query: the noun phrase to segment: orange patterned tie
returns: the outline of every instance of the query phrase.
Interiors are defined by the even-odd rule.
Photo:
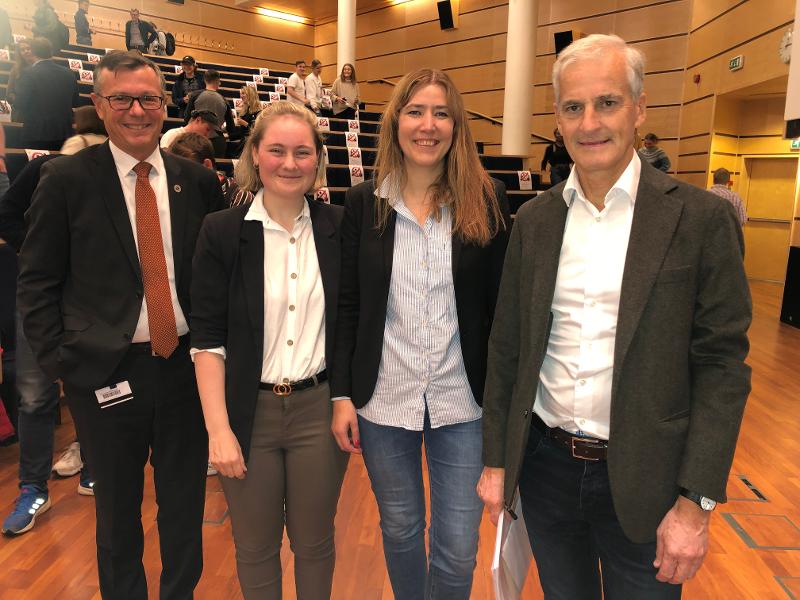
[[[149,182],[149,175],[152,165],[146,162],[140,162],[133,169],[137,176],[135,191],[137,239],[147,307],[151,345],[153,353],[168,359],[178,345],[178,339],[174,311],[172,303],[157,204],[155,193]]]

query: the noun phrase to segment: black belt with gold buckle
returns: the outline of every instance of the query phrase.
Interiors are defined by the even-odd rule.
[[[290,382],[286,381],[278,383],[271,383],[259,382],[259,388],[263,390],[268,390],[279,396],[288,396],[294,392],[296,392],[313,387],[327,380],[327,371],[323,370],[315,375],[305,379],[294,382]]]
[[[549,438],[554,441],[557,445],[568,450],[574,458],[591,461],[602,461],[607,459],[608,441],[599,439],[577,436],[559,428],[550,428],[543,422],[539,416],[534,413],[532,419],[532,425],[538,429],[544,436]]]

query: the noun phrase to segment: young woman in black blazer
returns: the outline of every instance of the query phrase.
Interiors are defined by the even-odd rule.
[[[426,69],[407,74],[397,85],[382,118],[375,179],[348,190],[342,228],[342,276],[331,392],[334,400],[333,432],[341,449],[363,455],[380,510],[385,558],[395,597],[404,600],[433,599],[468,600],[471,589],[482,504],[474,489],[481,472],[481,402],[486,370],[487,344],[504,259],[509,223],[508,204],[502,184],[491,179],[481,165],[459,93],[444,72]],[[422,481],[421,448],[424,438],[431,488],[430,554],[425,551],[425,501]]]
[[[217,213],[203,224],[194,258],[192,288],[192,350],[209,441],[209,461],[218,469],[230,511],[240,584],[246,600],[281,598],[280,548],[285,524],[295,556],[297,597],[318,600],[329,599],[334,565],[334,516],[348,456],[337,447],[329,431],[331,408],[326,367],[331,358],[340,271],[340,207],[323,204],[305,197],[319,179],[322,166],[322,139],[311,112],[286,102],[276,102],[264,110],[254,126],[236,171],[240,187],[256,193],[253,203]]]

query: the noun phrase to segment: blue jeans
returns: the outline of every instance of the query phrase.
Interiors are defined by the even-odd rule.
[[[423,431],[412,431],[401,428],[374,424],[359,416],[359,431],[364,460],[379,508],[385,558],[396,600],[469,600],[478,542],[478,532],[483,506],[476,492],[476,486],[482,470],[481,420],[432,429],[426,414]],[[429,533],[430,556],[426,559],[425,540],[426,511],[422,472],[422,444],[424,438],[430,483],[431,521]]]
[[[20,460],[19,467],[20,486],[33,484],[46,489],[52,468],[53,444],[56,414],[58,410],[58,387],[39,367],[23,332],[21,316],[17,313],[16,336],[16,381],[19,398],[18,431]]]
[[[609,483],[606,461],[589,461],[573,458],[568,450],[553,444],[552,440],[542,435],[537,428],[532,426],[523,464],[519,486],[524,518],[546,600],[673,600],[681,597],[681,586],[658,582],[654,565],[656,542],[640,544],[630,541],[621,528],[614,509]]]

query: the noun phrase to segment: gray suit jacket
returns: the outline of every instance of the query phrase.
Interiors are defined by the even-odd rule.
[[[746,332],[751,320],[751,302],[743,265],[743,237],[730,204],[700,189],[678,181],[643,163],[623,276],[615,348],[608,458],[609,476],[616,512],[627,537],[636,542],[654,541],[657,527],[683,487],[722,502],[750,383],[750,369],[744,362],[749,346]],[[567,211],[560,184],[519,209],[511,236],[489,346],[489,360],[483,410],[484,465],[505,468],[505,501],[511,506],[521,469],[542,362],[545,355],[552,318],[551,308]]]

